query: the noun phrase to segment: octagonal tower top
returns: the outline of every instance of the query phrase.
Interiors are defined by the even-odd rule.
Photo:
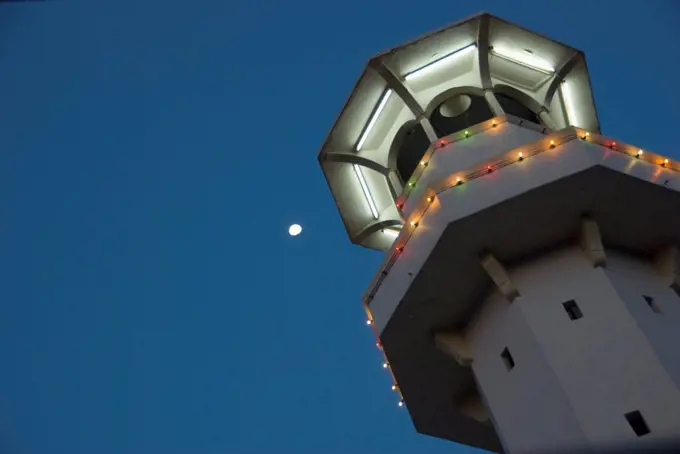
[[[404,182],[409,180],[427,150],[438,140],[494,117],[509,115],[538,126],[545,132],[573,126],[599,133],[598,120],[583,52],[485,13],[481,13],[373,57],[368,63],[321,148],[319,159],[351,241],[373,249],[387,250],[397,236],[403,223],[403,213],[398,205]]]

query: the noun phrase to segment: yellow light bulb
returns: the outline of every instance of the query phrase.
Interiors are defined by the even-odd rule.
[[[420,165],[423,166],[427,165],[426,164],[426,161],[422,160],[421,162],[420,160]]]
[[[664,159],[662,166],[663,164],[664,166],[669,164],[669,160],[668,159]]]
[[[391,389],[394,391],[395,391],[397,387],[395,386],[397,385],[392,385]]]
[[[458,184],[462,182],[460,181],[462,181],[460,177],[458,177],[457,176],[456,181]]]
[[[427,197],[427,199],[426,199],[428,203],[432,202],[432,197]]]
[[[518,157],[520,160],[523,159],[523,152],[519,152],[518,155]]]
[[[410,222],[411,226],[415,227],[417,224],[415,221],[412,221]]]
[[[550,146],[553,147],[555,146],[555,142],[554,140],[550,140]]]
[[[639,149],[637,152],[637,155],[638,157],[643,155],[643,150]]]
[[[496,127],[496,122],[494,119],[492,122],[492,127]]]

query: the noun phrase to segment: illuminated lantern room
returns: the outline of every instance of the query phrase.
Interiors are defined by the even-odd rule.
[[[404,213],[399,207],[404,188],[426,153],[437,141],[496,117],[511,116],[540,127],[544,132],[559,130],[571,125],[593,132],[600,132],[584,56],[580,51],[487,14],[480,14],[378,55],[369,61],[321,149],[319,158],[352,243],[383,251],[391,246],[403,223]]]

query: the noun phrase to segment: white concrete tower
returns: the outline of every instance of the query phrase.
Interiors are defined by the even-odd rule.
[[[320,151],[319,159],[352,243],[386,252],[386,256],[363,300],[401,405],[406,407],[418,432],[493,451],[513,454],[590,447],[644,444],[680,436],[680,162],[601,135],[583,52],[483,13],[371,58]]]

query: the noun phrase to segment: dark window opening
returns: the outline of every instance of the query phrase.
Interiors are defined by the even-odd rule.
[[[396,164],[398,173],[401,178],[402,182],[408,181],[418,165],[429,146],[430,142],[423,128],[420,123],[415,123],[402,135],[397,140],[401,141],[396,146],[398,147],[397,152],[397,160]]]
[[[661,310],[653,297],[647,295],[643,295],[643,297],[646,302],[651,309],[656,313],[663,313]]]
[[[563,303],[563,306],[568,315],[571,320],[575,320],[579,319],[583,317],[583,315],[580,309],[574,300],[570,300]]]
[[[505,113],[517,117],[527,120],[533,123],[541,125],[542,123],[539,117],[534,112],[519,101],[509,96],[502,93],[495,93],[495,97],[503,109]]]
[[[515,367],[515,363],[513,358],[508,349],[509,348],[505,348],[501,354],[501,356],[506,367],[509,371]]]
[[[646,422],[643,417],[639,411],[634,411],[625,414],[625,417],[631,427],[637,436],[642,436],[651,432]]]

